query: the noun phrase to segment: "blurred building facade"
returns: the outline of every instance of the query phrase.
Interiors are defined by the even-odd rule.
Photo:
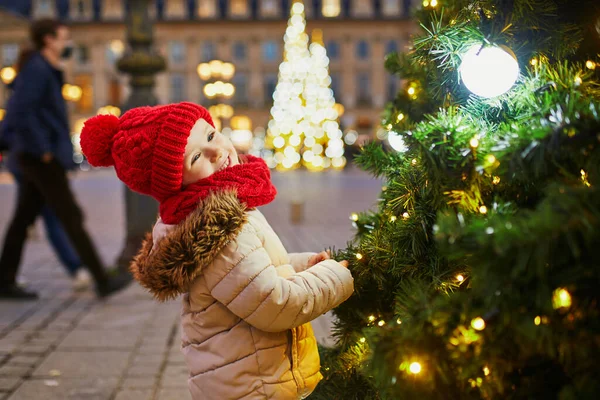
[[[215,59],[232,62],[236,69],[232,82],[236,92],[231,101],[235,114],[249,117],[253,129],[265,127],[268,121],[279,65],[282,60],[283,40],[292,0],[150,0],[149,12],[155,24],[155,48],[167,59],[167,71],[157,76],[156,93],[161,103],[188,101],[207,104],[202,82],[197,73],[197,65]],[[330,60],[330,73],[336,101],[346,108],[341,120],[342,128],[356,130],[360,133],[374,134],[384,104],[394,97],[400,83],[384,69],[384,56],[391,51],[405,51],[416,26],[409,18],[410,9],[416,0],[304,0],[307,19],[307,33],[316,28],[321,29]],[[81,99],[70,103],[73,133],[77,133],[84,119],[95,114],[103,106],[120,106],[127,96],[127,80],[116,68],[116,61],[125,50],[125,33],[124,22],[126,2],[119,0],[22,0],[14,1],[4,0],[1,4],[7,3],[0,11],[0,67],[12,65],[16,60],[19,48],[27,43],[29,20],[50,16],[64,20],[70,26],[75,46],[74,57],[68,61],[66,69],[67,82],[82,88]],[[7,98],[7,89],[2,85],[0,92],[0,109]]]

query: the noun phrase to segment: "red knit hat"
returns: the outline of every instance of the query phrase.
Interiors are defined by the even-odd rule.
[[[81,133],[81,147],[90,164],[94,166],[114,166],[119,178],[134,191],[151,196],[161,202],[182,189],[183,157],[190,131],[198,119],[203,119],[214,127],[210,114],[204,107],[188,102],[160,106],[135,108],[128,111],[119,118],[113,115],[99,115],[87,120]]]

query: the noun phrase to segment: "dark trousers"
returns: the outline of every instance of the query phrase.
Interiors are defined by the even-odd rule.
[[[104,287],[107,283],[107,275],[89,236],[83,226],[83,215],[71,191],[65,169],[55,160],[45,163],[36,157],[24,154],[18,156],[22,174],[22,181],[19,187],[17,206],[11,222],[7,230],[0,260],[0,286],[14,284],[20,263],[23,249],[27,234],[27,229],[41,212],[44,205],[48,205],[60,221],[82,261],[89,269],[98,287]]]

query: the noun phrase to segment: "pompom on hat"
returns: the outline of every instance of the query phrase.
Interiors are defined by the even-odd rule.
[[[190,132],[197,120],[202,119],[215,126],[208,111],[204,107],[188,102],[181,103],[149,107],[140,107],[129,110],[119,118],[113,115],[98,115],[86,121],[80,137],[81,149],[91,165],[104,167],[114,166],[118,176],[128,187],[137,192],[151,196],[161,202],[182,190],[183,160],[185,149]]]

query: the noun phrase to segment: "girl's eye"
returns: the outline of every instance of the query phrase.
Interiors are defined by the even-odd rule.
[[[215,135],[215,133],[213,132],[208,136],[208,140],[209,142],[212,141]]]
[[[192,159],[191,164],[193,165],[195,162],[196,161],[199,159],[200,155],[200,153],[199,153],[195,155],[194,156]]]

